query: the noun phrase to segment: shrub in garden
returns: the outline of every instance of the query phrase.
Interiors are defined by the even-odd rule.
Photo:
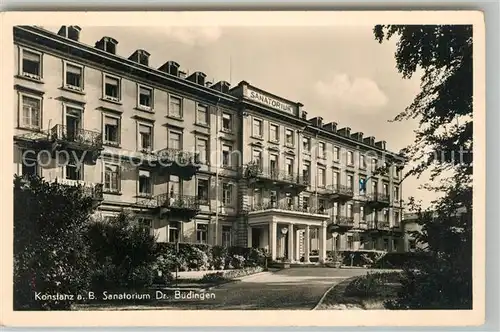
[[[391,293],[393,288],[392,284],[396,284],[401,282],[401,273],[397,272],[391,273],[370,273],[365,276],[356,278],[348,284],[343,295],[348,296],[364,298],[371,297],[385,297],[389,295],[395,295]]]
[[[89,252],[85,237],[90,217],[94,210],[92,198],[85,196],[83,190],[79,187],[64,186],[56,183],[49,183],[38,177],[32,177],[26,180],[15,176],[14,183],[14,305],[14,310],[42,310],[69,309],[72,303],[68,300],[60,301],[41,301],[33,299],[36,291],[42,294],[81,294],[89,288],[91,268]]]
[[[222,270],[225,268],[226,262],[228,255],[228,251],[227,247],[219,246],[213,246],[211,250],[212,254],[212,265],[214,269],[218,270]]]
[[[90,248],[98,273],[95,274],[93,280],[93,289],[97,289],[105,287],[109,290],[112,289],[140,289],[151,286],[156,272],[154,269],[157,257],[156,241],[153,235],[151,235],[149,226],[139,223],[132,214],[122,212],[116,217],[111,218],[107,220],[101,220],[91,224],[88,234],[90,242]]]

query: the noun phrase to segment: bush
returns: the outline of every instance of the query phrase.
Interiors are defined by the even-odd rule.
[[[210,273],[206,274],[202,277],[200,281],[203,283],[214,283],[227,280],[222,272],[216,272],[214,273]]]
[[[90,246],[90,250],[94,258],[93,263],[96,267],[92,285],[94,289],[100,289],[104,287],[108,290],[119,289],[141,289],[151,286],[156,273],[155,266],[157,259],[156,239],[150,234],[149,226],[139,224],[131,214],[123,212],[116,217],[106,220],[94,222],[89,229],[88,235]]]
[[[22,179],[16,176],[14,180],[14,288],[14,310],[42,310],[69,309],[72,304],[71,300],[40,301],[33,298],[36,291],[45,294],[82,294],[87,290],[90,283],[90,256],[85,236],[89,223],[90,217],[94,210],[92,198],[86,196],[80,187],[63,186],[57,183],[49,183],[38,177],[32,177],[28,179]]]
[[[363,298],[372,297],[385,297],[389,295],[393,295],[393,285],[387,285],[390,284],[397,284],[401,282],[401,274],[397,271],[392,273],[370,273],[365,276],[356,278],[347,285],[344,295],[346,296]]]
[[[226,247],[220,246],[213,246],[211,251],[212,253],[212,262],[211,264],[215,270],[223,270],[225,267],[228,256],[228,250]]]

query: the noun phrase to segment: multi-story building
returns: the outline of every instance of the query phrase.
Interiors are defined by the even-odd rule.
[[[400,246],[401,176],[392,163],[398,156],[387,151],[384,143],[332,122],[324,124],[321,117],[308,118],[302,104],[279,97],[255,87],[244,81],[231,88],[227,81],[209,82],[203,72],[184,73],[176,61],[167,61],[157,69],[149,65],[149,53],[145,50],[137,50],[127,57],[118,56],[118,40],[105,36],[92,47],[79,41],[80,27],[63,25],[57,34],[38,27],[20,26],[14,28],[16,105],[14,109],[15,144],[14,167],[17,174],[37,174],[50,181],[58,181],[69,185],[84,184],[98,202],[97,213],[103,217],[114,215],[125,208],[134,212],[138,218],[150,225],[159,241],[179,241],[267,248],[273,257],[308,261],[311,252],[318,250],[319,260],[324,260],[327,250],[360,249],[397,250]],[[372,168],[384,162],[389,171],[375,175]]]

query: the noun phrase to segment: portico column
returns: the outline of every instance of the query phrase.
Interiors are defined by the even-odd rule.
[[[288,227],[288,256],[287,258],[291,261],[293,261],[294,257],[293,253],[294,245],[293,247],[294,239],[293,224],[289,224]]]
[[[304,237],[304,263],[309,263],[310,261],[310,226],[308,225],[306,225]]]
[[[277,224],[274,220],[269,223],[269,245],[271,254],[271,258],[274,262],[276,260],[277,242]]]
[[[247,245],[250,249],[252,246],[252,227],[248,226],[247,233],[248,231],[247,240]]]
[[[326,242],[327,237],[326,228],[326,223],[324,220],[321,227],[320,226],[319,243],[319,262],[321,263],[325,263],[326,259]]]
[[[295,237],[294,241],[295,245],[295,251],[294,253],[295,261],[300,261],[300,230],[298,229],[294,231],[294,235]]]

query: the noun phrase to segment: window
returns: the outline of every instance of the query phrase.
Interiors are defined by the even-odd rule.
[[[37,130],[41,129],[41,99],[31,97],[22,95],[22,124],[21,122],[22,127]]]
[[[339,214],[338,209],[338,202],[333,202],[333,211],[332,211],[334,216],[340,215]]]
[[[222,246],[225,247],[230,247],[231,245],[231,227],[229,226],[222,226]]]
[[[83,174],[81,167],[79,167],[77,163],[73,162],[69,162],[65,167],[65,178],[68,180],[74,180],[78,181],[79,180],[83,180]]]
[[[105,115],[104,118],[104,141],[106,144],[119,145],[120,141],[120,137],[119,133],[120,133],[119,121],[120,119],[118,118]]]
[[[197,190],[197,197],[199,201],[199,203],[203,205],[207,205],[209,200],[209,181],[206,179],[198,179]]]
[[[333,157],[334,161],[338,162],[340,159],[340,148],[338,147],[334,147],[333,150],[334,154],[333,152]]]
[[[208,123],[208,107],[204,105],[198,104],[197,109],[197,123],[205,125],[209,124]]]
[[[387,183],[383,183],[383,194],[388,196],[389,194],[389,187]]]
[[[383,212],[384,222],[389,222],[389,213],[388,209],[384,209]]]
[[[82,91],[83,89],[83,67],[67,63],[65,63],[65,87],[70,89]]]
[[[372,171],[376,171],[378,165],[376,164],[378,164],[378,160],[375,158],[373,158],[372,161],[372,165],[371,167]]]
[[[352,151],[348,151],[347,154],[347,165],[351,165],[350,166],[354,165],[354,158],[353,153]]]
[[[321,142],[319,142],[318,147],[318,157],[321,158],[326,158],[325,147],[325,143]]]
[[[206,224],[197,224],[196,227],[197,244],[198,243],[207,243],[208,233],[208,225]]]
[[[360,176],[359,179],[360,184],[359,189],[359,194],[361,195],[365,195],[366,193],[366,177],[364,176]]]
[[[399,226],[400,222],[400,215],[399,211],[394,211],[394,226]]]
[[[372,192],[373,194],[377,194],[378,188],[378,182],[376,181],[372,181]]]
[[[139,144],[140,150],[152,151],[152,127],[150,126],[139,124],[139,137],[140,141]]]
[[[306,196],[302,197],[302,207],[304,211],[309,211],[310,202],[310,198],[309,196]]]
[[[338,171],[333,171],[332,184],[334,188],[338,188],[339,184],[339,177],[340,175]]]
[[[396,178],[400,178],[401,172],[401,170],[399,168],[395,167],[394,170],[394,175]]]
[[[270,131],[269,136],[270,141],[277,142],[279,142],[279,127],[278,125],[270,124],[269,131]]]
[[[105,165],[104,184],[104,189],[108,192],[119,192],[120,188],[120,180],[119,167],[116,165]]]
[[[302,171],[303,179],[308,185],[310,182],[310,164],[306,162],[306,163],[303,164],[303,169]]]
[[[311,139],[308,137],[304,137],[303,140],[303,151],[307,153],[310,153],[311,147]]]
[[[359,211],[360,217],[360,221],[365,221],[365,216],[366,218],[365,213],[364,206],[360,206]]]
[[[270,171],[273,172],[277,172],[278,168],[278,156],[276,155],[270,155],[270,165],[269,163]]]
[[[208,143],[206,139],[198,138],[197,139],[197,152],[199,155],[199,162],[203,164],[207,164],[208,161],[207,160]]]
[[[286,145],[291,146],[295,145],[294,144],[294,138],[293,131],[289,129],[286,129],[285,132],[285,141]]]
[[[152,109],[153,101],[153,90],[150,88],[139,86],[138,104],[139,107],[145,109],[150,110]]]
[[[270,190],[270,199],[271,207],[275,208],[278,200],[278,195],[277,191],[272,190],[271,192]]]
[[[172,96],[170,96],[169,101],[169,108],[168,113],[169,111],[169,116],[176,118],[182,118],[182,101],[180,98]]]
[[[231,159],[232,147],[229,145],[224,144],[222,148],[222,166],[225,167],[231,167]]]
[[[253,154],[252,159],[254,163],[260,166],[262,165],[262,152],[259,150],[253,150]]]
[[[232,191],[233,185],[230,183],[223,183],[223,201],[224,205],[231,205],[232,203]]]
[[[353,214],[353,205],[351,204],[347,204],[347,212],[346,214],[347,218],[352,218]]]
[[[109,100],[118,102],[120,99],[120,80],[117,78],[106,75],[105,74],[104,81],[104,98]]]
[[[22,163],[21,175],[24,176],[32,176],[39,175],[39,171],[38,165],[37,156],[33,151],[29,151],[34,155],[32,156],[28,156],[27,151],[23,151],[21,159]]]
[[[22,75],[28,77],[35,79],[40,79],[42,75],[41,74],[41,54],[25,50],[22,50]]]
[[[170,149],[177,150],[181,150],[182,146],[181,141],[181,134],[176,132],[170,131],[168,137],[169,139],[168,144],[168,148]]]
[[[325,187],[326,181],[326,170],[323,168],[318,168],[318,187]]]
[[[318,202],[318,210],[320,213],[324,213],[325,211],[326,201],[323,199],[319,199]]]
[[[223,113],[222,120],[222,130],[226,132],[232,132],[233,125],[232,124],[232,115],[228,113]]]
[[[258,119],[253,119],[253,133],[252,133],[254,137],[262,137],[262,121]]]
[[[390,250],[389,249],[389,239],[385,238],[383,241],[383,249],[386,251]]]
[[[179,222],[173,221],[172,220],[169,224],[169,239],[168,237],[169,242],[176,242],[180,241],[179,233]]]
[[[396,252],[398,251],[399,241],[397,239],[393,239],[392,242],[392,250]]]
[[[366,169],[366,160],[364,155],[360,154],[360,166],[358,166],[362,169]]]
[[[347,248],[348,250],[352,250],[353,248],[354,241],[353,240],[353,236],[348,235],[347,238]]]
[[[255,189],[254,190],[253,197],[253,201],[254,207],[257,207],[262,204],[262,190],[263,189],[257,188]]]
[[[347,185],[349,189],[354,190],[354,186],[353,175],[349,174],[347,176]]]
[[[152,195],[152,186],[151,175],[149,171],[145,170],[139,170],[139,195],[142,196],[148,196]]]
[[[286,169],[287,175],[292,176],[294,172],[293,173],[294,164],[294,160],[290,158],[286,158]]]
[[[393,198],[395,202],[399,202],[399,189],[398,187],[394,187],[394,198]]]
[[[154,236],[153,221],[151,218],[145,218],[141,217],[137,220],[139,224],[145,228],[145,232],[146,230],[150,235]]]

